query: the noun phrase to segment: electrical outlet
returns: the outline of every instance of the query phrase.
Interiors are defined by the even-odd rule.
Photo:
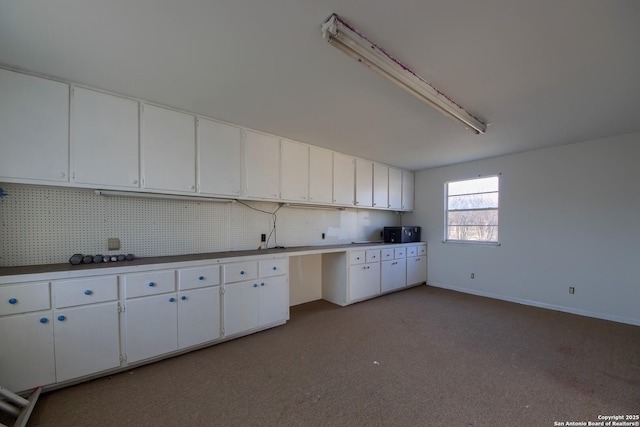
[[[471,273],[470,276],[471,279],[474,279],[475,277],[475,273]]]
[[[120,245],[120,239],[118,238],[108,238],[108,250],[120,250],[121,246]]]
[[[569,292],[570,294],[574,294],[575,292],[575,288],[573,287],[569,287]]]
[[[261,242],[266,242],[266,234],[262,233],[264,234],[261,234]]]
[[[323,240],[325,239],[325,233],[321,233],[323,234],[321,235]]]

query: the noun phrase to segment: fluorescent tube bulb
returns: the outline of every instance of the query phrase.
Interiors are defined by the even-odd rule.
[[[324,38],[333,46],[403,89],[447,116],[455,120],[475,133],[480,134],[486,132],[486,125],[448,97],[374,43],[347,24],[337,15],[333,13],[322,25],[322,33]]]

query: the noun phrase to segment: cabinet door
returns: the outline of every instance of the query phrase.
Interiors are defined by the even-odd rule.
[[[402,170],[402,210],[413,210],[414,206],[414,174],[411,172]]]
[[[401,259],[399,260],[392,260],[381,262],[381,288],[382,292],[386,292],[402,288],[406,286],[406,259]]]
[[[77,87],[72,90],[72,121],[73,125],[72,140],[72,180],[77,183],[132,188],[139,188],[139,109],[138,102],[94,91]]]
[[[119,315],[116,302],[109,303],[85,306],[54,311],[54,325],[56,372],[58,382],[69,380],[109,369],[118,367],[120,363]]]
[[[260,301],[258,281],[251,281],[249,282],[242,282],[224,286],[224,336],[230,336],[248,330],[253,329],[259,326],[259,309]]]
[[[195,150],[195,117],[190,115],[150,105],[144,104],[142,112],[142,155],[144,183],[144,188],[182,192],[195,192],[195,165],[196,161]]]
[[[349,300],[354,301],[375,296],[376,295],[380,294],[380,263],[369,263],[371,264],[355,265],[349,266]]]
[[[220,338],[220,286],[184,291],[178,293],[178,348],[181,349],[214,340]]]
[[[131,363],[177,350],[177,299],[175,294],[163,294],[158,296],[145,297],[132,300],[127,300],[125,313],[126,321],[126,346],[127,362]]]
[[[276,322],[289,320],[289,290],[287,276],[277,276],[264,279],[261,279],[260,286],[260,300],[259,309],[260,311],[259,322],[261,326],[271,324]]]
[[[427,260],[425,256],[421,256],[419,257],[407,258],[407,285],[413,285],[422,283],[426,282],[427,276]]]
[[[356,197],[355,204],[358,206],[367,207],[371,207],[373,202],[373,166],[372,162],[360,159],[356,159],[355,190]]]
[[[241,188],[241,132],[240,128],[200,118],[198,122],[198,143],[199,147],[198,164],[199,188],[200,193],[219,195],[239,196]]]
[[[14,392],[26,391],[37,386],[56,383],[53,335],[53,325],[51,311],[44,312],[10,316],[0,318],[0,336],[2,340],[0,355],[0,385]]]
[[[402,209],[402,178],[403,172],[401,169],[393,168],[389,168],[389,175],[388,196],[389,200],[388,207],[391,209],[398,210]]]
[[[309,147],[309,200],[315,203],[322,203],[331,204],[333,193],[333,155],[331,151],[326,150],[314,147]]]
[[[389,190],[389,167],[385,165],[374,163],[373,166],[373,207],[382,208],[388,208]]]
[[[246,196],[251,197],[265,199],[278,199],[280,194],[279,186],[280,182],[279,170],[280,172],[280,157],[279,140],[274,137],[247,131],[245,142],[245,174]]]
[[[1,146],[0,165],[0,176],[6,178],[41,181],[68,182],[69,132],[69,88],[66,84],[0,69],[0,142]]]
[[[355,161],[353,157],[348,156],[338,153],[333,153],[333,203],[341,205],[353,206],[354,204],[355,167]]]
[[[281,197],[283,200],[300,201],[308,202],[309,194],[309,147],[305,145],[285,140],[281,140]]]

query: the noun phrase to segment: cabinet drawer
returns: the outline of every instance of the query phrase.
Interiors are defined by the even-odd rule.
[[[117,285],[117,276],[110,276],[108,277],[97,277],[53,282],[53,286],[54,304],[56,308],[61,308],[117,300],[118,296]]]
[[[200,288],[217,285],[220,285],[220,266],[216,265],[214,266],[207,266],[179,269],[178,272],[178,276],[179,290],[184,290]]]
[[[401,259],[406,257],[406,248],[402,247],[403,248],[395,248],[394,252],[396,260],[397,259]]]
[[[417,255],[422,256],[426,255],[427,254],[427,250],[426,245],[420,245],[422,246],[418,246],[418,251]]]
[[[148,272],[143,273],[129,274],[124,276],[126,292],[126,298],[133,298],[142,296],[173,292],[175,291],[175,274],[174,270],[168,270],[164,271]]]
[[[358,264],[364,264],[366,259],[366,252],[364,251],[350,251],[349,254],[349,262],[351,265]]]
[[[21,284],[0,286],[0,315],[16,314],[49,309],[50,305],[49,282],[39,282],[35,283]]]
[[[251,261],[247,262],[243,262],[223,265],[224,277],[224,282],[229,283],[241,281],[254,279],[258,277],[258,261]]]
[[[380,260],[380,250],[367,250],[365,255],[366,263],[377,262],[381,261]]]
[[[259,261],[259,277],[265,277],[276,276],[286,274],[288,273],[288,259],[270,259],[268,260],[263,260]]]
[[[381,252],[381,260],[383,261],[387,260],[391,260],[395,258],[394,249],[392,248],[388,248],[390,249],[382,249]]]
[[[413,257],[417,256],[417,246],[411,246],[406,248],[407,257]]]

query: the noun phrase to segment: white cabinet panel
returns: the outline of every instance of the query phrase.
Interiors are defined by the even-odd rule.
[[[380,262],[372,263],[360,265],[353,265],[349,267],[349,299],[351,302],[375,296],[380,294]]]
[[[388,198],[389,200],[389,167],[378,163],[373,163],[373,207],[380,208],[389,208]]]
[[[190,115],[150,105],[144,104],[142,116],[142,158],[144,182],[144,188],[150,189],[192,193],[195,192],[195,165],[196,161],[195,140],[195,117]]]
[[[309,147],[299,143],[285,140],[281,140],[281,198],[284,200],[307,202],[309,198]]]
[[[259,273],[260,277],[268,277],[286,274],[288,274],[288,258],[284,258],[280,259],[275,259],[259,260]]]
[[[0,69],[0,177],[30,181],[68,182],[69,162],[69,86],[58,82]]]
[[[260,304],[259,286],[257,281],[253,281],[236,283],[224,286],[224,332],[225,336],[229,336],[258,327],[260,314],[259,310]]]
[[[114,301],[118,299],[117,276],[106,276],[104,277],[97,277],[67,280],[54,282],[52,286],[55,304],[55,308],[62,308],[81,305],[92,304],[103,302]]]
[[[309,147],[309,201],[316,203],[332,203],[333,189],[333,155],[331,151],[326,150],[314,147]]]
[[[215,265],[213,266],[203,266],[188,268],[182,268],[178,270],[178,274],[179,290],[185,290],[208,287],[220,284],[220,266]]]
[[[356,159],[355,166],[355,205],[361,207],[371,207],[373,203],[373,166],[372,162],[361,159]]]
[[[0,286],[0,315],[4,315],[17,314],[35,311],[45,310],[50,308],[49,282],[36,282],[32,283]]]
[[[119,317],[116,301],[104,304],[92,305],[58,310],[54,311],[54,323],[56,378],[60,382],[114,368],[120,366],[120,350]]]
[[[82,88],[74,87],[72,93],[72,117],[73,129],[71,143],[73,182],[77,183],[132,188],[139,188],[139,102]]]
[[[406,171],[402,170],[402,210],[413,210],[414,206],[414,176],[413,172]]]
[[[389,175],[388,179],[389,183],[388,188],[388,199],[389,197],[388,207],[391,209],[398,210],[402,209],[402,181],[403,171],[400,169],[389,167]]]
[[[245,173],[246,197],[265,199],[278,199],[280,195],[280,151],[278,138],[249,131],[247,131],[245,141]]]
[[[199,151],[198,162],[199,192],[206,194],[239,196],[241,188],[241,129],[236,127],[200,118],[198,122],[198,137]]]
[[[0,355],[0,385],[14,392],[25,391],[41,385],[51,384],[55,382],[55,370],[52,315],[50,311],[45,312],[10,316],[0,318],[0,336],[2,340]]]
[[[246,261],[242,262],[223,265],[224,282],[228,283],[240,281],[250,280],[254,279],[258,277],[258,262],[254,261]]]
[[[200,344],[220,338],[220,286],[178,292],[178,348],[181,349]]]
[[[406,258],[407,264],[407,285],[413,285],[422,283],[426,282],[427,276],[427,260],[426,256],[419,256],[419,257]]]
[[[353,206],[354,202],[355,174],[355,158],[338,153],[333,153],[333,204]]]
[[[387,292],[398,289],[404,288],[406,285],[406,259],[399,259],[397,260],[393,260],[383,261],[381,264],[381,288],[382,292]]]
[[[289,289],[286,275],[262,279],[260,283],[259,324],[262,326],[289,319]]]
[[[126,301],[126,318],[126,346],[127,362],[130,363],[160,355],[177,350],[178,346],[177,339],[177,299],[175,294],[164,294],[136,299]]]
[[[132,298],[163,293],[175,292],[175,274],[174,270],[158,271],[128,274],[124,276],[125,290],[126,298]]]

